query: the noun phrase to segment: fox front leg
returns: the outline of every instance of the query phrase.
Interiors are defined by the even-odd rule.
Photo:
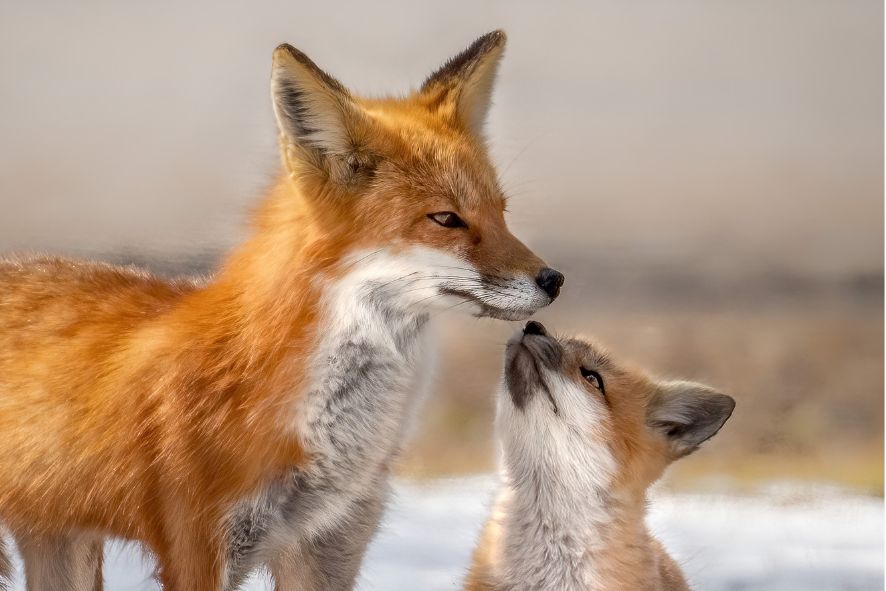
[[[17,535],[16,539],[25,567],[26,585],[27,591],[103,591],[103,540],[94,536],[72,534],[68,536],[43,536]]]
[[[269,565],[275,581],[275,591],[349,591],[353,588],[367,548],[378,527],[384,508],[387,495],[382,490],[355,503],[348,517],[336,527],[311,540],[304,540],[284,549]]]

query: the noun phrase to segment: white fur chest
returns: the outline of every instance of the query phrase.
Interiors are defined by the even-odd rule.
[[[354,304],[350,318],[338,319],[337,329],[326,334],[314,360],[311,388],[298,401],[295,428],[311,458],[309,463],[254,497],[238,504],[230,518],[231,549],[228,588],[234,589],[252,568],[276,555],[282,549],[335,527],[370,498],[383,498],[387,493],[388,469],[408,435],[415,412],[424,396],[432,369],[431,351],[425,329],[426,317],[388,315],[371,304]]]
[[[231,581],[239,581],[250,569],[284,547],[332,529],[359,509],[361,501],[386,496],[388,468],[409,434],[413,418],[425,394],[433,371],[433,350],[430,346],[428,303],[441,301],[433,279],[423,270],[432,264],[452,266],[458,262],[420,252],[394,255],[381,251],[372,254],[355,256],[349,273],[325,287],[318,325],[318,341],[308,365],[308,386],[295,397],[288,411],[290,431],[298,437],[310,460],[306,465],[295,468],[287,476],[234,507],[229,522],[231,545]]]
[[[571,515],[551,514],[544,508],[513,495],[513,491],[506,490],[500,496],[496,504],[495,518],[501,529],[502,546],[498,551],[496,578],[503,589],[527,591],[585,591],[601,589],[599,576],[592,557],[596,548],[601,547],[603,542],[596,525],[588,527],[585,523],[586,515]]]
[[[306,476],[341,497],[343,503],[363,493],[385,472],[407,436],[417,407],[423,398],[432,369],[432,357],[426,328],[427,315],[409,313],[383,298],[373,297],[374,290],[368,285],[359,285],[341,296],[327,309],[328,321],[311,364],[311,387],[297,402],[295,430],[312,460],[305,470]]]

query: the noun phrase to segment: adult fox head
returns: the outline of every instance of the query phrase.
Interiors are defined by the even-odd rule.
[[[524,318],[556,299],[564,279],[510,233],[504,219],[506,200],[486,150],[482,129],[496,72],[505,44],[505,33],[498,31],[485,35],[433,73],[418,90],[402,98],[364,98],[356,96],[297,49],[283,44],[274,51],[272,94],[286,178],[269,223],[280,224],[298,218],[299,232],[322,236],[324,257],[339,257],[341,271],[357,275],[412,306],[421,308],[456,307],[472,310],[475,314],[510,319]]]

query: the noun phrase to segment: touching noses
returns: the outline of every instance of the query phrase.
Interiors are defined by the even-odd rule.
[[[539,322],[535,321],[529,321],[525,326],[523,330],[523,335],[528,335],[547,336],[547,332],[543,324]]]
[[[552,301],[559,295],[560,289],[564,282],[565,278],[563,274],[551,268],[546,267],[540,270],[536,278],[536,282],[539,287],[548,294]]]

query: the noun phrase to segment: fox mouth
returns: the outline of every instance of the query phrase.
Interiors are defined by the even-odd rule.
[[[509,307],[497,306],[492,304],[480,294],[470,291],[452,288],[453,287],[444,287],[439,290],[445,295],[455,296],[465,301],[475,304],[479,308],[475,315],[477,317],[487,317],[502,320],[516,321],[525,320],[534,314],[541,306],[535,307],[529,307],[519,306]]]
[[[549,335],[541,322],[530,321],[522,331],[514,336],[508,343],[506,357],[506,383],[511,400],[517,408],[524,409],[528,401],[539,393],[544,393],[550,403],[555,414],[559,414],[559,408],[544,377],[546,371],[558,370],[563,352],[556,340]]]
[[[532,309],[519,309],[497,308],[481,302],[476,302],[480,307],[480,311],[475,315],[478,317],[488,317],[501,320],[517,321],[529,318],[536,310]]]

